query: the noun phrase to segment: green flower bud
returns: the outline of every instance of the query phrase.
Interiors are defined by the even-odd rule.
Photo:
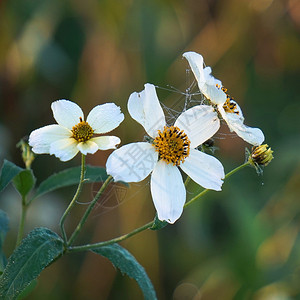
[[[273,152],[269,146],[266,144],[262,144],[264,145],[257,146],[253,146],[252,151],[248,159],[251,164],[255,166],[259,165],[260,166],[267,166],[271,161],[274,157],[273,156]]]
[[[25,164],[26,168],[26,169],[30,169],[32,163],[35,157],[34,153],[31,150],[31,148],[28,143],[21,139],[17,145],[21,150],[22,154],[22,158]]]

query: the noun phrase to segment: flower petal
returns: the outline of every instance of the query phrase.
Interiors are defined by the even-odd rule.
[[[225,92],[221,89],[222,85],[222,82],[211,75],[211,71],[212,72],[210,67],[205,67],[207,68],[204,68],[205,79],[205,83],[202,88],[201,91],[206,97],[208,99],[214,104],[223,104],[226,100],[227,96]]]
[[[181,216],[186,198],[186,191],[183,182],[181,174],[177,167],[160,160],[156,165],[153,171],[151,178],[151,192],[154,204],[157,211],[158,216],[159,220],[164,221],[164,220],[172,224]]]
[[[35,130],[30,134],[29,139],[29,144],[32,148],[32,151],[37,154],[44,154],[49,153],[51,143],[58,140],[70,137],[72,135],[71,131],[62,126],[55,124],[52,125],[48,125],[41,128]]]
[[[63,100],[58,100],[52,103],[51,106],[52,112],[53,110],[53,115],[58,124],[71,130],[73,126],[79,123],[80,122],[80,118],[84,119],[84,115],[80,107],[75,103],[68,100],[62,99]]]
[[[78,142],[75,139],[71,138],[67,138],[65,139],[61,139],[52,143],[50,146],[50,152],[51,156],[53,154],[57,157],[62,161],[67,161],[73,158],[78,152],[79,151],[77,147]]]
[[[150,173],[153,169],[158,159],[158,152],[156,152],[154,147],[150,144],[145,142],[140,142],[138,143],[134,143],[128,144],[114,151],[109,157],[106,164],[107,173],[113,176],[115,181],[138,182],[146,178]]]
[[[128,110],[132,118],[142,125],[146,131],[151,137],[155,138],[158,130],[162,130],[166,124],[164,113],[160,104],[156,93],[155,86],[147,83],[143,91],[139,93],[135,92],[130,95],[128,102]]]
[[[106,104],[99,105],[95,107],[92,109],[87,117],[87,121],[89,124],[93,129],[96,134],[106,133],[111,131],[117,127],[118,127],[120,123],[124,120],[124,115],[121,111],[120,107],[116,105],[113,103],[104,103]]]
[[[216,86],[222,87],[221,81],[214,78],[211,74],[211,68],[209,67],[203,68],[203,57],[199,54],[195,52],[187,52],[182,55],[188,60],[188,61],[192,71],[196,79],[200,90],[204,95],[208,99],[212,101],[212,103],[217,104],[224,103],[226,100],[226,94],[219,88]]]
[[[205,83],[205,78],[203,70],[204,61],[202,55],[199,54],[195,52],[189,51],[191,52],[185,52],[182,56],[187,59],[187,60],[196,79],[198,83],[198,84],[200,91]]]
[[[223,180],[225,176],[223,167],[220,161],[214,157],[197,150],[191,148],[190,154],[186,159],[180,166],[183,171],[192,179],[197,183],[205,188],[220,191],[223,183]]]
[[[236,110],[238,113],[225,112],[225,111],[222,105],[218,105],[218,109],[223,119],[224,119],[228,126],[230,130],[236,132],[237,135],[250,144],[255,145],[261,145],[263,142],[265,138],[263,133],[260,128],[255,128],[249,127],[244,124],[244,118],[241,109],[236,102],[232,100],[236,105]]]
[[[80,152],[85,155],[89,154],[87,153],[93,154],[99,149],[98,145],[93,141],[91,140],[89,140],[85,142],[81,142],[77,144],[77,147]]]
[[[99,149],[101,150],[116,149],[116,146],[121,143],[121,139],[115,136],[99,136],[101,137],[96,137],[91,139],[91,141],[95,142],[98,146]]]
[[[191,108],[187,110],[180,115],[176,121],[174,125],[178,127],[186,133],[191,142],[190,148],[194,148],[203,143],[215,134],[218,130],[220,126],[220,122],[218,116],[213,107],[205,105],[199,105]]]

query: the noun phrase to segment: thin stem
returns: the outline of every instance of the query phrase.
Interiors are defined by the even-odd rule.
[[[111,181],[112,180],[112,176],[108,176],[108,177],[103,184],[90,204],[86,210],[83,216],[77,226],[75,230],[71,236],[67,244],[67,245],[71,245],[74,240],[75,240],[77,236],[80,232],[88,217],[95,205],[108,185]]]
[[[66,250],[69,252],[76,252],[90,250],[109,245],[111,244],[120,242],[145,230],[148,229],[153,226],[154,222],[155,221],[152,221],[136,229],[129,233],[113,239],[106,241],[93,244],[90,244],[79,246],[70,247]],[[209,189],[205,189],[196,196],[186,203],[184,207],[186,207],[201,197],[209,191],[211,191]],[[249,165],[249,162],[247,162],[242,165],[234,169],[228,173],[226,174],[225,178],[227,178],[243,168]],[[99,190],[98,194],[101,191]]]
[[[251,163],[248,161],[243,164],[230,171],[230,172],[226,174],[225,179],[231,176],[232,175],[245,167],[250,165]]]
[[[16,244],[16,248],[20,244],[23,237],[24,232],[25,218],[26,220],[27,209],[28,207],[26,201],[26,197],[22,197],[22,208],[20,222],[18,232]]]
[[[109,245],[115,243],[120,242],[145,230],[149,228],[153,225],[154,221],[152,221],[136,229],[129,233],[113,239],[106,241],[93,244],[89,244],[81,246],[70,247],[68,250],[68,252],[76,252],[89,250],[98,248],[100,247]]]
[[[200,198],[207,193],[211,189],[204,189],[204,190],[194,197],[187,202],[184,206],[184,208],[188,206],[198,199]],[[230,176],[247,166],[251,164],[247,161],[247,162],[239,166],[232,170],[228,173],[225,175],[225,179],[229,178]]]
[[[64,241],[67,242],[67,238],[64,226],[64,223],[67,216],[70,212],[72,208],[77,200],[81,192],[84,180],[85,172],[86,169],[85,164],[85,156],[86,155],[82,154],[81,159],[81,169],[80,180],[75,194],[72,200],[61,218],[60,222],[60,226]]]

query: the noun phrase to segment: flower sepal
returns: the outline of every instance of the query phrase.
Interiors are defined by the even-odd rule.
[[[153,224],[150,228],[152,230],[159,230],[163,228],[168,225],[168,222],[167,221],[163,221],[159,220],[158,215],[157,217],[157,213],[154,219]]]

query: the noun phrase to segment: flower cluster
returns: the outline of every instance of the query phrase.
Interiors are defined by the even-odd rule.
[[[142,92],[135,92],[130,95],[128,102],[128,110],[131,117],[143,126],[149,138],[149,142],[138,142],[125,145],[112,152],[107,161],[106,166],[107,173],[111,175],[115,181],[138,182],[144,179],[151,174],[150,187],[153,200],[159,220],[173,223],[181,216],[186,199],[186,190],[181,171],[198,184],[207,189],[220,191],[223,183],[224,176],[224,168],[218,159],[201,151],[199,147],[216,134],[220,127],[220,116],[236,134],[247,142],[257,147],[264,141],[263,132],[258,128],[247,127],[244,123],[244,118],[240,107],[227,92],[220,81],[212,76],[210,67],[204,67],[203,57],[199,54],[194,52],[187,52],[183,55],[187,60],[196,79],[200,91],[207,100],[207,104],[199,104],[182,112],[173,124],[167,124],[165,115],[159,101],[154,85],[146,83]],[[113,136],[96,136],[108,132],[116,128],[125,119],[118,106],[112,103],[99,105],[92,109],[85,122],[81,108],[76,104],[67,100],[59,100],[52,103],[52,109],[54,117],[58,124],[45,126],[32,132],[29,139],[29,143],[32,147],[32,151],[38,154],[44,153],[53,154],[63,161],[71,160],[79,151],[83,154],[92,154],[99,150],[115,149],[120,142],[120,138]],[[270,162],[270,151],[263,149],[266,156]],[[265,163],[265,157],[261,163]],[[258,159],[253,157],[253,161]]]

